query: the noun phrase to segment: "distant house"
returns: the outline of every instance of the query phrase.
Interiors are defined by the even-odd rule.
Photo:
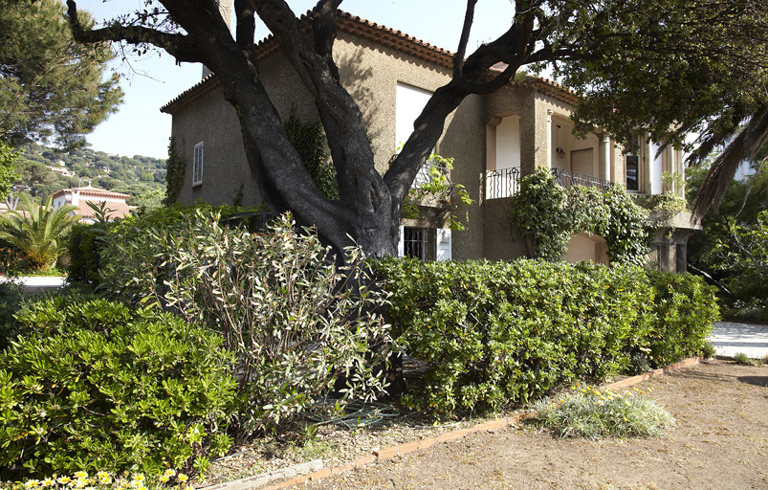
[[[51,170],[53,172],[61,175],[65,177],[74,177],[75,173],[74,172],[69,170],[65,167],[57,167],[47,166],[47,168]]]
[[[81,222],[96,222],[96,213],[87,203],[92,203],[100,206],[104,202],[107,217],[111,220],[122,218],[130,214],[131,208],[125,203],[130,195],[113,192],[89,186],[61,190],[52,195],[54,210],[65,204],[72,204],[78,208],[71,214],[81,216]]]

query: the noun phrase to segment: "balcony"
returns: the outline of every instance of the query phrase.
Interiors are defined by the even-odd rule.
[[[613,182],[593,176],[564,169],[552,168],[552,171],[555,176],[555,180],[566,189],[578,185],[595,188],[605,192],[616,184]]]
[[[481,198],[483,200],[501,199],[510,197],[519,191],[521,175],[520,169],[516,167],[488,171],[480,176]],[[589,175],[562,169],[552,168],[556,182],[565,188],[569,188],[578,185],[595,188],[604,192],[616,184],[610,181]]]

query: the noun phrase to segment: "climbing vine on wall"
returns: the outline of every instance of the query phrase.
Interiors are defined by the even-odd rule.
[[[164,205],[169,205],[176,202],[183,186],[186,166],[186,160],[176,151],[175,144],[175,138],[171,136],[168,148],[168,158],[166,161],[166,196],[163,202]]]
[[[524,239],[528,255],[554,262],[562,261],[567,251],[568,242],[574,233],[591,233],[599,235],[606,239],[608,246],[607,255],[612,262],[642,265],[648,252],[648,234],[644,226],[645,211],[619,186],[610,187],[605,193],[593,188],[577,186],[566,189],[558,184],[549,169],[541,169],[521,180],[519,192],[512,197],[512,207],[508,219],[514,233]]]
[[[411,188],[403,203],[402,209],[404,218],[416,219],[420,218],[419,204],[424,202],[428,205],[437,204],[446,207],[446,226],[451,229],[461,231],[465,230],[468,222],[469,208],[474,202],[463,185],[452,183],[449,177],[455,159],[432,153],[425,164],[428,171],[415,186]],[[463,221],[458,218],[459,203],[465,207],[466,212]]]
[[[292,144],[299,154],[301,160],[315,183],[326,198],[333,200],[339,200],[339,192],[335,169],[331,163],[325,135],[321,122],[317,119],[313,122],[302,122],[296,115],[292,107],[290,115],[284,124],[284,128]]]

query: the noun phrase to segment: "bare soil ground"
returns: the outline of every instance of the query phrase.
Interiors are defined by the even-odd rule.
[[[647,381],[640,388],[653,387],[652,397],[673,414],[678,424],[665,437],[653,439],[609,439],[594,441],[579,439],[559,439],[545,431],[522,427],[502,429],[491,433],[475,433],[462,440],[437,445],[425,451],[369,465],[350,472],[304,485],[312,489],[493,489],[719,489],[768,489],[768,367],[739,366],[729,361],[711,360],[696,366]]]

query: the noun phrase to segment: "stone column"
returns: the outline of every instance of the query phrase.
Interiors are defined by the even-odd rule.
[[[547,110],[546,125],[546,156],[547,166],[552,169],[552,151],[553,153],[552,144],[552,122],[553,110]]]
[[[645,141],[646,155],[643,176],[644,174],[643,184],[644,182],[644,188],[640,191],[647,194],[652,194],[653,172],[653,163],[655,156],[653,146],[650,135],[646,135]]]
[[[599,171],[599,178],[609,181],[611,180],[611,144],[609,136],[606,132],[599,136],[600,144]]]

